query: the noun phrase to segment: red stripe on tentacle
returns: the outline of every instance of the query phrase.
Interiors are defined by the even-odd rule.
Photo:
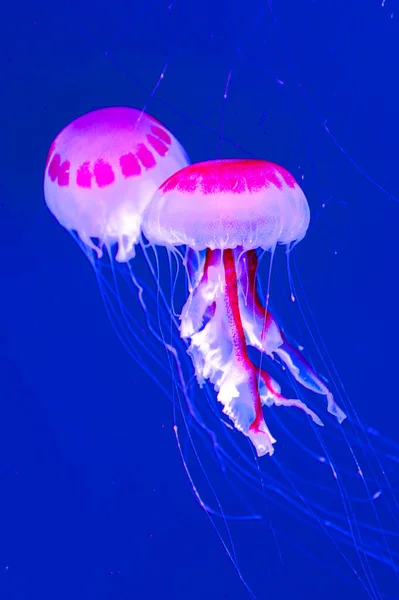
[[[256,250],[250,250],[246,253],[248,268],[248,274],[249,292],[252,299],[253,309],[263,320],[263,325],[260,338],[262,343],[264,342],[264,338],[269,327],[276,321],[269,311],[266,311],[259,298],[258,289],[256,278],[256,274],[258,267],[258,259]],[[278,328],[281,335],[283,335],[279,327]]]
[[[250,427],[254,432],[258,431],[264,420],[261,400],[257,383],[256,370],[249,358],[247,351],[246,338],[241,319],[237,286],[237,279],[235,261],[234,255],[232,250],[228,249],[223,251],[223,262],[225,274],[225,280],[226,284],[225,297],[227,313],[234,350],[237,360],[247,372],[252,393],[255,413],[256,417]]]

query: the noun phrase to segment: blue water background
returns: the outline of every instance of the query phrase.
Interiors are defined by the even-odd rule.
[[[399,12],[396,2],[288,1],[193,1],[91,2],[7,3],[1,25],[1,144],[0,215],[1,241],[0,384],[1,406],[0,431],[0,600],[66,599],[133,600],[244,600],[248,597],[209,522],[193,497],[176,448],[170,404],[122,348],[107,320],[93,273],[82,253],[45,208],[42,190],[43,166],[51,140],[70,120],[92,109],[113,105],[144,106],[174,132],[193,160],[252,155],[283,163],[300,181],[309,199],[313,218],[309,234],[295,253],[312,309],[338,371],[363,421],[398,440],[398,316],[399,130],[398,107]],[[365,592],[337,576],[341,563],[329,570],[296,551],[286,549],[282,563],[274,566],[257,589],[259,600],[366,599]],[[254,535],[252,545],[262,547],[261,540]]]

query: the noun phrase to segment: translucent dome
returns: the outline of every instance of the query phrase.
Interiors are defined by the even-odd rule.
[[[259,247],[269,251],[277,244],[289,244],[302,239],[306,233],[310,218],[309,208],[305,195],[291,174],[282,167],[266,160],[214,160],[190,165],[170,177],[155,194],[143,216],[143,231],[151,243],[169,246],[186,245],[197,250],[234,248],[240,246],[247,250]]]
[[[125,107],[115,107],[102,109],[83,115],[67,125],[55,139],[49,150],[44,179],[44,193],[47,206],[56,218],[67,230],[76,231],[83,243],[94,248],[101,257],[101,245],[108,247],[118,243],[117,260],[123,262],[134,256],[134,246],[139,237],[143,211],[154,192],[170,175],[188,164],[188,159],[182,146],[162,124],[148,114],[136,109]]]

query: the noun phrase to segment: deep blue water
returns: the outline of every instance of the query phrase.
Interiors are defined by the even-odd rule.
[[[2,119],[0,224],[3,249],[1,265],[1,393],[0,600],[91,599],[243,600],[249,598],[207,517],[194,498],[176,447],[171,404],[122,348],[107,319],[91,267],[69,235],[61,228],[45,207],[42,188],[44,162],[51,140],[71,120],[92,109],[115,105],[144,106],[179,138],[193,161],[222,157],[258,156],[285,165],[301,183],[311,206],[312,222],[308,235],[295,252],[298,270],[318,326],[360,420],[398,442],[397,337],[399,333],[398,305],[399,139],[398,105],[399,9],[395,1],[227,1],[115,1],[111,3],[86,2],[18,4],[4,8],[1,26]],[[276,549],[265,550],[264,532],[252,523],[240,523],[235,538],[243,569],[259,600],[363,599],[380,597],[365,589],[320,532],[289,521],[277,505],[269,530],[282,531],[280,560]],[[371,561],[370,568],[386,598],[399,598],[399,583]],[[394,488],[398,481],[394,453],[388,460]],[[322,489],[308,493],[321,504],[328,503]]]

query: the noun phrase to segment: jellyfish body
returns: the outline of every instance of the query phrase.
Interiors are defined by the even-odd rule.
[[[162,124],[151,116],[137,109],[126,107],[112,107],[94,111],[79,117],[64,128],[51,144],[46,163],[44,182],[44,192],[47,205],[55,217],[67,230],[76,232],[83,243],[96,251],[100,258],[102,253],[101,247],[118,246],[116,258],[120,263],[134,257],[134,247],[139,238],[142,213],[155,190],[173,173],[189,163],[183,147]]]
[[[318,424],[323,425],[318,416],[299,399],[289,399],[283,396],[279,386],[266,371],[250,360],[247,346],[252,346],[272,357],[276,354],[299,383],[311,390],[326,397],[328,410],[341,422],[345,417],[327,387],[298,351],[289,344],[273,316],[260,302],[256,280],[257,262],[256,247],[271,251],[279,244],[290,245],[302,239],[306,233],[310,218],[307,200],[296,181],[284,168],[269,162],[257,160],[217,160],[191,165],[174,174],[162,185],[149,204],[143,218],[143,231],[150,242],[170,247],[185,245],[197,252],[206,251],[191,285],[190,293],[181,315],[180,333],[189,343],[189,350],[200,384],[207,380],[214,385],[225,413],[237,429],[249,437],[259,455],[272,454],[275,441],[265,422],[262,406],[294,406],[303,410]]]
[[[288,519],[294,515],[292,530],[296,530],[296,519],[321,528],[340,550],[356,551],[347,561],[373,599],[377,597],[367,561],[372,558],[397,573],[398,552],[392,541],[391,531],[397,532],[397,501],[385,473],[397,465],[397,446],[378,435],[370,442],[364,427],[352,417],[348,429],[332,425],[325,437],[317,426],[312,428],[317,445],[295,437],[295,429],[282,427],[294,447],[302,449],[300,468],[295,454],[293,467],[289,458],[281,466],[277,460],[260,464],[232,433],[214,400],[213,385],[226,415],[252,442],[258,454],[272,454],[275,440],[265,421],[263,409],[273,406],[294,406],[306,412],[318,425],[322,424],[318,416],[300,399],[289,399],[282,394],[278,384],[261,365],[250,360],[250,346],[275,359],[305,388],[325,397],[328,410],[341,422],[344,416],[325,383],[287,339],[259,293],[257,247],[273,252],[278,243],[290,247],[305,236],[309,222],[309,208],[304,194],[292,176],[284,168],[261,160],[212,161],[188,167],[185,151],[169,131],[155,119],[132,108],[109,108],[84,115],[66,127],[51,145],[45,171],[44,190],[47,205],[58,221],[73,234],[93,266],[104,304],[115,331],[132,358],[151,376],[174,404],[174,429],[182,459],[196,498],[208,514],[239,574],[240,569],[229,527],[229,515],[238,520],[255,519],[270,529],[269,500],[284,508]],[[150,242],[168,247],[187,245],[189,293],[178,324],[165,289],[174,294],[177,278],[168,270],[174,262],[162,263],[162,258],[143,243],[134,262],[129,260],[134,256],[142,227]],[[381,495],[393,503],[393,524],[382,529],[377,505]],[[149,267],[154,278],[140,280],[140,266]],[[162,373],[173,377],[174,386],[163,385]],[[192,377],[192,362],[202,389],[200,393]],[[226,536],[218,525],[220,515],[227,530]],[[188,444],[181,444],[181,431],[186,431]],[[364,516],[364,506],[371,508],[371,520]],[[197,485],[195,465],[199,465],[200,481]],[[326,502],[320,502],[320,480]],[[245,559],[248,563],[249,547],[245,545]],[[355,455],[365,456],[361,466]],[[305,476],[310,465],[311,477]]]
[[[173,173],[188,164],[188,158],[182,146],[164,125],[145,112],[130,107],[111,107],[90,112],[74,120],[61,131],[50,146],[44,172],[44,194],[46,204],[59,223],[71,233],[93,268],[107,314],[118,337],[130,355],[161,387],[158,374],[163,370],[169,373],[164,344],[160,342],[157,324],[159,308],[157,300],[159,293],[148,281],[147,271],[142,279],[140,261],[131,262],[137,251],[136,244],[140,242],[142,214],[155,190]],[[143,336],[144,329],[153,335]]]

